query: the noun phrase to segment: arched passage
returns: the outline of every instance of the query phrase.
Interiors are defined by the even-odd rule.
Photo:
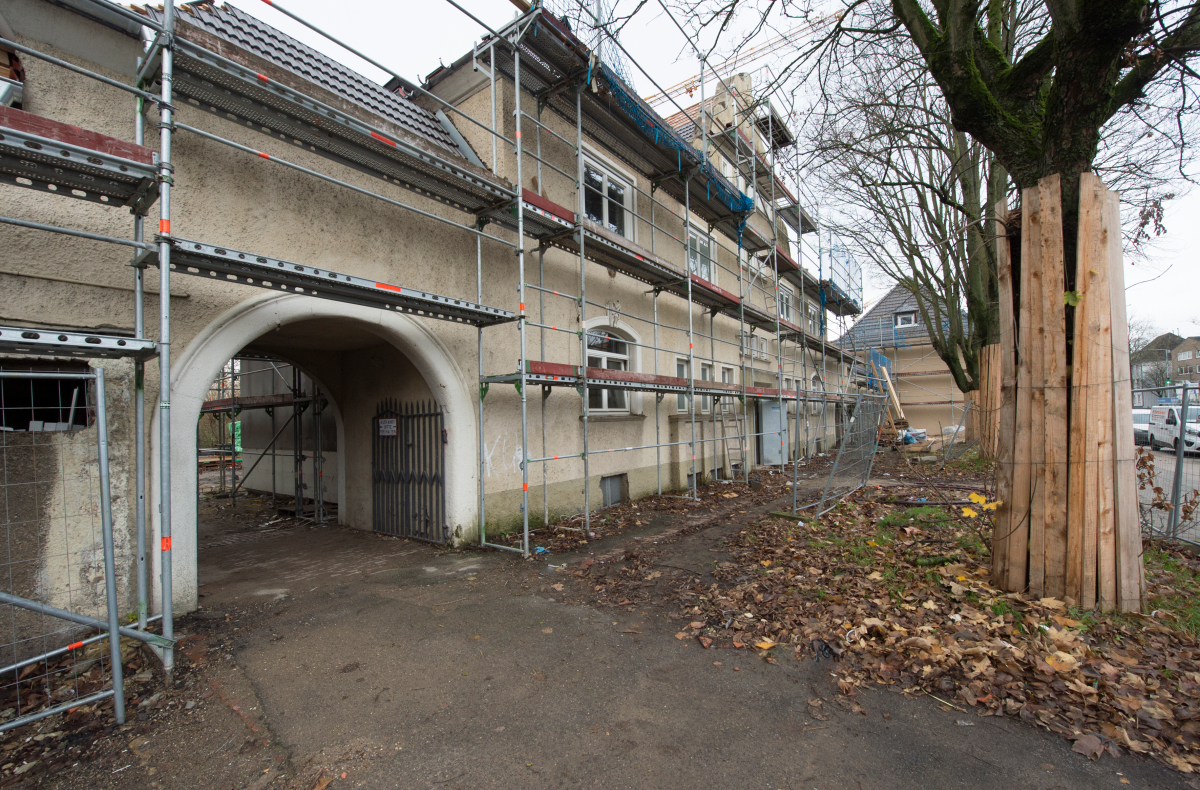
[[[313,343],[322,337],[328,351],[336,352],[339,335],[371,335],[403,356],[421,378],[431,398],[443,408],[449,440],[445,450],[447,523],[451,531],[466,538],[474,528],[477,481],[477,427],[471,389],[448,348],[425,324],[406,315],[306,296],[265,294],[233,307],[202,330],[173,361],[171,404],[171,492],[174,610],[188,612],[198,603],[196,508],[197,493],[195,424],[210,385],[228,359],[257,342],[279,345],[288,339]],[[340,407],[339,434],[339,518],[349,526],[370,529],[370,445],[363,441],[363,414],[374,406],[361,401],[368,396],[351,391],[338,394],[329,374],[293,353],[287,355],[309,370],[333,391]],[[161,533],[158,503],[159,414],[154,415],[152,424],[150,506],[154,546],[158,546]],[[161,552],[153,551],[152,579],[156,608],[160,599],[159,580]],[[344,328],[344,332],[330,331],[330,326]]]

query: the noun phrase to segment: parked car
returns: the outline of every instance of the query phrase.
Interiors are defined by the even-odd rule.
[[[1136,446],[1150,445],[1150,433],[1149,429],[1151,418],[1151,409],[1146,409],[1136,408],[1132,410],[1133,418],[1134,438]]]
[[[1179,436],[1181,405],[1160,405],[1151,409],[1150,432],[1150,444],[1152,449],[1166,448],[1175,449]],[[1184,435],[1184,451],[1200,451],[1200,406],[1189,406]]]

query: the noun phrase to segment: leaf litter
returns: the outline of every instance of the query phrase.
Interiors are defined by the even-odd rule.
[[[1130,752],[1151,756],[1185,773],[1200,772],[1200,670],[1195,633],[1174,619],[1080,612],[1067,601],[1005,593],[989,585],[988,519],[966,521],[942,506],[904,507],[890,504],[882,491],[873,488],[848,498],[820,519],[806,524],[778,519],[762,519],[728,538],[730,561],[718,563],[707,587],[694,578],[677,590],[690,631],[679,632],[724,646],[751,648],[770,661],[784,647],[797,659],[831,660],[841,693],[853,699],[860,688],[883,684],[911,696],[928,695],[954,709],[983,716],[1015,717],[1073,740],[1075,751],[1091,759]],[[1200,578],[1200,561],[1176,551],[1171,575],[1146,568],[1151,601],[1178,593],[1179,566],[1189,566],[1192,580]]]

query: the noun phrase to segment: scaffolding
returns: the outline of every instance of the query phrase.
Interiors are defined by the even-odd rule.
[[[724,448],[720,471],[749,481],[753,453],[780,468],[826,445],[857,399],[859,365],[851,353],[826,340],[825,312],[845,317],[861,311],[861,272],[855,290],[854,265],[830,249],[828,272],[816,224],[800,205],[800,175],[785,186],[783,152],[791,137],[769,104],[722,79],[699,51],[701,97],[695,109],[676,106],[695,134],[691,137],[659,116],[630,86],[630,67],[663,92],[600,20],[594,27],[602,51],[620,52],[625,60],[610,63],[539,2],[497,31],[469,14],[486,32],[470,54],[470,67],[487,75],[491,118],[481,120],[393,71],[274,2],[270,6],[383,71],[430,107],[431,143],[381,119],[400,99],[329,59],[324,64],[353,84],[365,112],[260,56],[214,52],[216,8],[187,3],[187,35],[182,35],[175,3],[136,12],[104,0],[73,0],[71,6],[143,40],[133,86],[1,38],[6,47],[125,91],[136,105],[133,144],[0,106],[0,174],[10,184],[132,211],[132,239],[6,217],[0,223],[129,247],[134,250],[137,486],[139,628],[146,627],[144,345],[151,344],[159,363],[159,477],[163,663],[172,670],[171,498],[171,274],[182,274],[475,326],[479,353],[479,544],[530,555],[530,467],[542,465],[543,524],[549,519],[548,471],[552,464],[582,461],[584,532],[591,519],[590,460],[598,454],[654,449],[660,494],[664,451],[687,450],[687,496],[697,499],[705,445]],[[171,234],[172,138],[187,133],[423,217],[476,239],[475,300],[427,292]],[[515,385],[520,399],[523,534],[519,548],[487,540],[484,398],[492,385]],[[435,202],[443,210],[431,211],[176,120],[175,102],[184,102],[263,134],[265,139],[305,150]],[[650,247],[640,246],[589,209],[584,136],[650,180],[650,190],[629,183],[638,201],[628,220],[649,227]],[[646,393],[654,397],[655,442],[634,447],[596,447],[588,434],[592,398],[608,391]],[[589,312],[649,325],[651,342],[622,341],[653,353],[653,373],[592,365],[596,335],[587,328]],[[588,261],[645,285],[654,300],[650,319],[588,297]],[[554,453],[546,447],[546,399],[554,389],[573,389],[581,395],[582,447]],[[507,250],[516,260],[518,290],[516,310],[483,304],[484,243]],[[519,342],[518,369],[495,374],[484,371],[485,332],[514,324]],[[544,257],[555,248],[578,259],[578,291],[570,294],[547,287]],[[680,398],[690,435],[683,441],[663,442],[660,408],[667,394]],[[146,271],[158,268],[160,314],[157,340],[147,340],[142,311]],[[64,331],[43,352],[99,356],[97,343]],[[580,365],[547,358],[546,339],[552,332],[575,336]],[[706,71],[731,103],[733,121],[720,124],[705,93]],[[577,204],[567,208],[543,197],[547,174],[575,188]],[[488,168],[449,119],[482,131],[492,146]],[[529,393],[541,389],[542,454],[531,452]],[[561,327],[547,319],[547,299],[577,306],[579,326]],[[511,83],[514,136],[503,133],[498,89]],[[687,323],[659,320],[661,297],[683,300]],[[515,184],[500,175],[499,153],[509,145],[515,152]],[[158,152],[145,147],[147,110],[157,107]],[[774,403],[774,424],[754,427],[753,402]],[[817,276],[804,267],[805,235],[817,235]],[[717,349],[735,356],[741,380],[717,380],[718,366],[729,361]],[[543,144],[570,154],[574,170],[557,167],[543,151]],[[145,215],[155,201],[161,214],[157,233],[146,237]],[[659,371],[659,355],[683,356],[687,355],[671,376]],[[294,410],[309,399],[294,381],[286,398]],[[242,408],[231,368],[228,410]],[[299,471],[295,497],[298,516],[305,500]],[[552,129],[547,112],[573,131],[568,135]],[[709,438],[697,438],[697,425],[706,420],[713,428]],[[524,187],[529,169],[537,171],[537,191]],[[818,317],[808,312],[808,298],[822,305]],[[682,266],[660,251],[671,246]],[[716,284],[737,282],[736,293]]]

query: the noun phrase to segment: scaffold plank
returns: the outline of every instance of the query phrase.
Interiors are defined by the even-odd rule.
[[[324,269],[190,240],[172,238],[171,270],[175,272],[214,279],[219,278],[251,286],[327,299],[477,326],[489,326],[517,320],[516,313],[493,307]],[[157,255],[149,252],[145,262],[157,265]]]
[[[135,213],[142,213],[157,199],[155,154],[147,148],[10,107],[0,105],[0,181],[24,187],[103,204],[129,207]]]
[[[7,353],[46,356],[64,356],[94,358],[149,358],[157,354],[156,343],[151,340],[81,332],[74,330],[65,330],[0,326],[0,352]]]
[[[620,371],[588,366],[584,375],[589,387],[681,394],[689,393],[689,379],[666,376],[629,371]],[[812,401],[827,401],[832,402],[845,400],[846,395],[819,391],[769,388],[761,387],[741,387],[736,384],[696,379],[693,390],[696,395],[719,397],[746,395],[755,398]],[[531,360],[526,365],[526,383],[550,386],[578,386],[582,384],[580,367],[565,364]],[[483,383],[516,384],[520,379],[519,372],[482,378]]]

